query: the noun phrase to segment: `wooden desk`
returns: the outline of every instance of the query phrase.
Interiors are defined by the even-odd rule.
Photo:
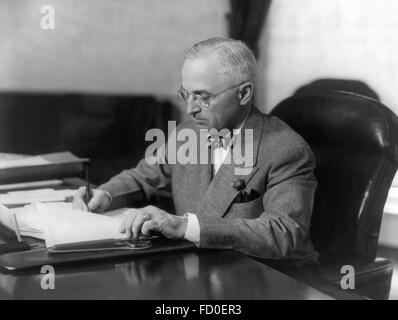
[[[341,291],[333,297],[262,264],[242,254],[231,251],[204,250],[195,252],[171,253],[154,257],[144,257],[130,261],[121,261],[104,264],[100,263],[76,267],[55,267],[55,290],[43,290],[40,285],[43,274],[28,273],[15,275],[0,273],[0,299],[147,299],[151,300],[198,299],[230,299],[245,300],[268,299],[362,299],[360,296]]]
[[[125,299],[172,300],[199,299],[203,300],[220,299],[252,300],[265,299],[365,299],[361,296],[339,289],[334,286],[323,283],[318,286],[318,282],[311,286],[290,277],[247,256],[238,252],[219,250],[195,250],[191,251],[167,253],[149,256],[102,261],[95,263],[70,266],[55,266],[55,289],[42,289],[40,284],[43,276],[38,270],[17,274],[0,273],[0,299]],[[81,179],[69,181],[68,186],[83,184]]]

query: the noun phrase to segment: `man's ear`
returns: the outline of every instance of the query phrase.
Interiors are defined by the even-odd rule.
[[[246,82],[241,85],[240,85],[238,93],[239,101],[240,105],[242,105],[242,106],[247,104],[250,102],[253,95],[253,91],[254,87],[252,83],[250,82]]]

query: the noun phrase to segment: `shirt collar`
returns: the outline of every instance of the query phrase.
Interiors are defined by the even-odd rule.
[[[238,127],[232,130],[233,135],[232,139],[230,138],[231,134],[231,130],[230,132],[229,130],[225,137],[224,136],[212,137],[209,133],[207,137],[207,138],[210,144],[217,148],[222,147],[226,149],[232,146],[237,136],[239,136],[241,132],[241,130],[245,124],[250,114],[250,111],[248,114]],[[227,140],[228,145],[225,145],[224,140]]]

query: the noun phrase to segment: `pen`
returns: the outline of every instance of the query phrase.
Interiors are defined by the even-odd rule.
[[[89,171],[88,164],[86,164],[85,169],[86,188],[86,197],[85,195],[86,204],[88,211],[89,213],[90,211],[90,209],[88,205],[91,197],[90,183],[89,176]]]
[[[5,254],[5,253],[21,251],[26,251],[30,250],[32,246],[44,245],[42,244],[36,243],[31,245],[27,244],[22,238],[20,232],[18,223],[16,217],[15,213],[12,213],[13,218],[15,226],[15,230],[14,230],[17,237],[18,242],[13,241],[7,242],[9,243],[0,244],[0,254]],[[36,249],[39,250],[41,249]]]
[[[21,237],[19,228],[15,213],[13,213],[13,217],[15,225],[15,231],[17,236],[18,242],[22,242],[23,241]]]

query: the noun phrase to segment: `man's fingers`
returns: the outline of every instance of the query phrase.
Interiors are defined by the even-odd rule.
[[[120,227],[119,230],[120,233],[126,233],[127,237],[130,238],[132,234],[132,226],[136,218],[137,214],[136,210],[133,209],[127,217],[125,218]]]
[[[141,230],[142,234],[146,235],[150,235],[150,232],[153,231],[159,231],[158,228],[158,226],[156,222],[152,220],[148,220],[144,222],[141,228]]]
[[[84,211],[88,211],[88,209],[84,201],[82,200],[84,199],[78,198],[74,198],[72,205],[73,208],[79,210]]]
[[[131,228],[133,235],[134,238],[138,238],[139,235],[143,224],[145,221],[150,220],[150,216],[149,215],[145,213],[142,213],[138,215],[137,216],[133,223]]]
[[[127,219],[123,220],[119,228],[119,232],[121,233],[125,233],[125,224],[126,220]]]
[[[77,194],[81,196],[84,196],[85,194],[86,187],[79,187],[76,193]]]
[[[102,190],[98,189],[94,189],[93,192],[92,197],[89,202],[88,206],[92,211],[99,212],[103,212],[109,207],[111,200],[110,196],[108,196],[106,192]]]
[[[73,208],[76,209],[84,211],[88,211],[88,209],[84,200],[85,191],[85,187],[80,187],[75,194],[73,198],[72,205]]]
[[[91,199],[88,204],[88,207],[92,210],[94,210],[98,208],[102,203],[102,202],[106,200],[106,198],[105,200],[106,195],[102,193],[94,193],[94,195]]]
[[[134,222],[135,218],[135,216],[130,216],[125,220],[124,225],[124,233],[126,233],[127,238],[131,238],[132,234],[131,227]]]

